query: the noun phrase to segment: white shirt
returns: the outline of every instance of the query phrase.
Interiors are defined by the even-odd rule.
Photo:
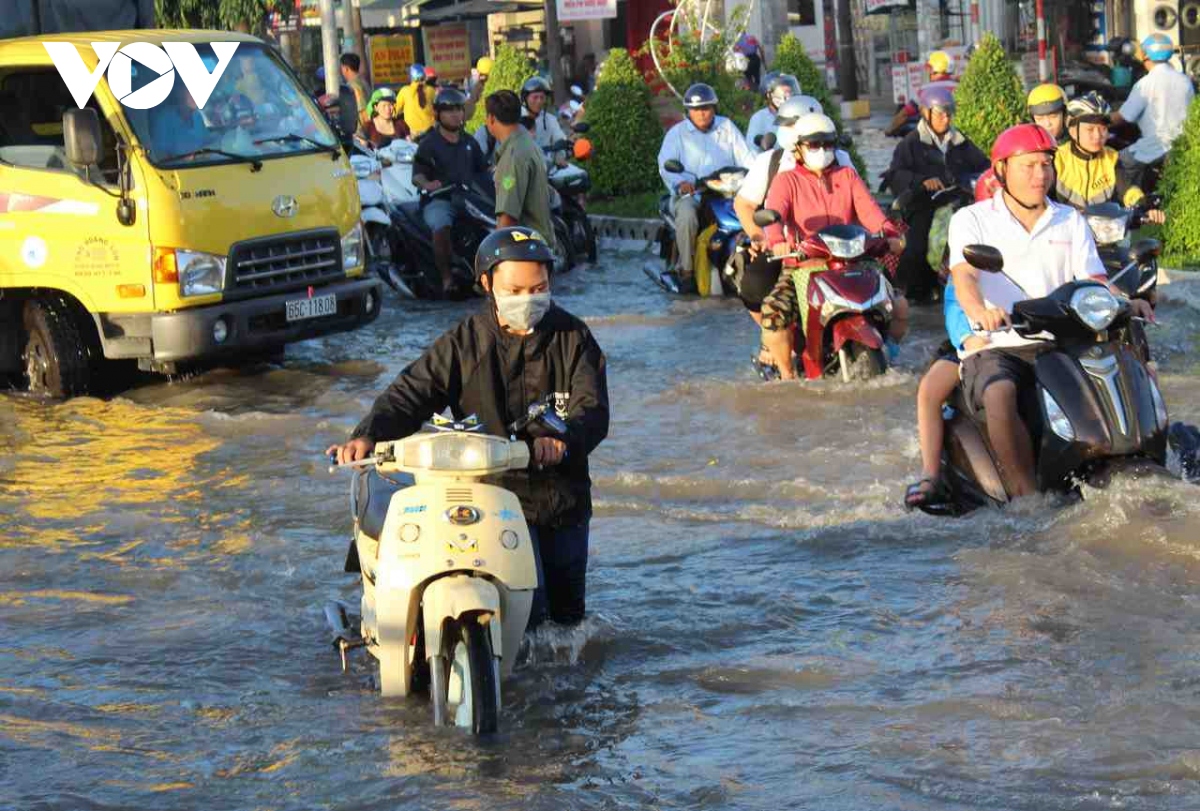
[[[1153,163],[1165,155],[1174,141],[1182,132],[1194,92],[1191,80],[1169,64],[1159,63],[1135,84],[1120,111],[1122,118],[1138,125],[1142,136],[1126,151],[1139,163]]]
[[[544,109],[541,113],[536,116],[533,137],[538,146],[544,149],[567,138],[555,116],[550,113],[548,109]],[[523,108],[522,115],[529,115],[528,110]]]
[[[1083,216],[1073,208],[1051,202],[1033,229],[1028,232],[1005,204],[1001,190],[993,198],[961,209],[952,217],[949,228],[950,268],[964,263],[963,249],[969,244],[985,244],[998,248],[1004,259],[1004,273],[979,272],[979,288],[987,306],[1002,308],[1011,314],[1014,303],[1027,299],[1044,297],[1068,282],[1093,278],[1106,279],[1106,272],[1097,252],[1091,232]],[[992,341],[987,348],[1014,348],[1036,344],[1009,331],[984,336]],[[965,357],[972,353],[960,350],[960,356]]]
[[[747,125],[746,140],[751,149],[755,151],[761,151],[761,147],[756,144],[755,138],[768,132],[775,133],[776,129],[775,121],[776,113],[767,108],[763,108],[754,113]]]
[[[729,166],[750,167],[754,157],[741,133],[732,121],[722,116],[716,116],[709,131],[701,132],[687,119],[673,126],[665,136],[658,155],[660,175],[669,191],[673,194],[677,186],[684,181],[692,182],[721,168]],[[663,165],[670,159],[678,160],[685,168],[685,174],[675,174],[667,171]]]
[[[775,150],[760,153],[755,157],[736,195],[757,206],[762,206],[769,190],[771,157]],[[793,151],[786,150],[781,153],[780,161],[776,176],[792,169],[797,165]],[[848,153],[840,149],[835,152],[838,165],[853,168],[853,163]]]

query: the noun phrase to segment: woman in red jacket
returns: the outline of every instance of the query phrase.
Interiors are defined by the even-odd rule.
[[[766,208],[780,214],[780,222],[765,229],[765,241],[776,257],[788,254],[806,238],[829,226],[856,223],[874,233],[882,229],[886,219],[861,178],[853,168],[836,165],[835,156],[837,133],[832,120],[820,113],[803,116],[796,125],[799,134],[795,149],[797,164],[795,168],[777,175],[766,197]],[[795,324],[799,315],[799,300],[805,292],[797,289],[792,274],[785,272],[761,304],[763,342],[770,351],[782,379],[795,379],[796,375],[792,359]],[[899,340],[907,331],[908,307],[904,297],[894,297],[893,318],[889,332],[892,340]],[[824,266],[824,259],[801,263],[801,268],[818,269]],[[891,240],[893,253],[903,251],[903,240]]]

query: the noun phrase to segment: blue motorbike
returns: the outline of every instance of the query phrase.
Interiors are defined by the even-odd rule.
[[[700,200],[700,226],[695,253],[695,271],[698,291],[703,295],[736,295],[740,274],[740,263],[735,262],[743,230],[734,210],[733,201],[747,173],[746,168],[732,166],[721,168],[696,180],[693,195]],[[666,264],[661,272],[647,267],[646,274],[668,292],[680,293],[679,280],[675,272],[678,257],[671,195],[664,195],[659,206],[661,224],[658,233],[660,255]],[[670,160],[664,165],[667,170],[679,174],[687,173],[678,161]]]

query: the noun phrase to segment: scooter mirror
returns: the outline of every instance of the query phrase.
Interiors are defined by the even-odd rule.
[[[579,122],[573,126],[573,130],[575,133],[582,134],[587,133],[590,129],[590,125],[585,122]]]
[[[781,218],[778,212],[768,209],[760,209],[753,214],[753,222],[760,227],[766,227],[778,223]]]
[[[668,172],[677,174],[682,173],[685,171],[683,164],[679,161],[675,159],[671,159],[664,162],[663,168]]]
[[[757,146],[764,151],[774,149],[777,141],[776,134],[768,132],[756,137]]]
[[[1143,264],[1161,255],[1162,245],[1160,241],[1152,238],[1146,238],[1138,241],[1133,247],[1133,253],[1139,264]]]
[[[988,272],[998,273],[1002,271],[1004,264],[1003,256],[999,250],[989,245],[973,244],[964,247],[963,252],[964,259],[973,267]]]

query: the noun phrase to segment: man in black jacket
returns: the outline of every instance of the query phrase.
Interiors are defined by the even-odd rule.
[[[936,288],[936,274],[927,261],[930,228],[937,208],[944,204],[934,200],[933,194],[956,185],[963,186],[969,199],[972,194],[971,180],[989,168],[988,158],[951,123],[955,109],[952,87],[937,85],[922,90],[919,96],[921,119],[916,130],[908,134],[896,147],[888,174],[890,187],[897,196],[910,192],[911,201],[903,212],[909,229],[906,235],[906,246],[897,271],[897,283],[910,300],[928,299]]]
[[[550,302],[549,270],[554,260],[548,244],[531,228],[515,227],[496,230],[482,242],[475,260],[475,275],[488,294],[487,306],[440,337],[419,359],[402,371],[379,398],[347,444],[330,448],[340,464],[368,457],[378,441],[400,439],[417,432],[432,415],[449,408],[456,418],[476,415],[490,434],[506,436],[506,427],[524,414],[531,403],[553,396],[557,412],[570,428],[566,439],[540,438],[533,441],[531,469],[506,474],[501,484],[519,497],[538,553],[541,578],[530,626],[547,616],[555,622],[573,624],[583,619],[589,523],[592,511],[588,455],[608,435],[609,409],[604,354],[583,322]]]

